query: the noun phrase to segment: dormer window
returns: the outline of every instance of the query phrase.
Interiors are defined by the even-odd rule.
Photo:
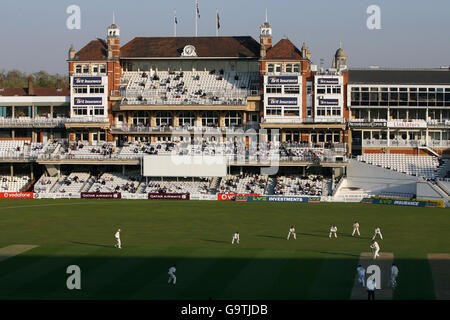
[[[292,64],[287,64],[286,67],[286,73],[291,73],[292,71]]]
[[[89,65],[83,65],[83,73],[89,73]]]
[[[274,71],[274,64],[268,64],[268,71],[269,73],[273,73]]]
[[[93,73],[98,73],[99,71],[99,66],[97,65],[93,65]]]
[[[281,64],[277,64],[275,67],[275,72],[277,73],[281,73],[282,72],[282,68]]]
[[[293,69],[295,73],[299,73],[300,71],[300,65],[298,64],[294,64]]]
[[[106,65],[102,64],[104,65],[100,65],[100,73],[106,73]]]
[[[82,66],[80,65],[76,65],[75,72],[78,74],[82,73]]]

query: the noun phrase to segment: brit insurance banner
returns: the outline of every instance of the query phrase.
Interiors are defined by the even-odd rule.
[[[77,105],[102,105],[102,101],[103,101],[101,97],[75,97],[74,100],[74,104]]]
[[[292,202],[313,203],[320,203],[321,201],[321,197],[294,196],[272,195],[274,196],[268,195],[270,196],[236,196],[235,201],[250,202]]]
[[[102,192],[82,192],[81,194],[81,198],[84,199],[121,199],[121,193],[113,192],[108,193]]]
[[[339,104],[339,100],[337,99],[319,99],[319,105],[332,106],[338,106]]]
[[[190,194],[188,193],[148,193],[148,199],[157,200],[190,200]]]
[[[362,203],[371,204],[397,205],[402,206],[422,207],[433,208],[438,208],[436,207],[444,208],[444,201],[439,201],[414,199],[410,200],[406,199],[384,198],[371,197],[373,198],[365,198],[361,201]]]
[[[268,97],[268,105],[282,105],[287,106],[292,105],[297,106],[298,104],[298,99],[293,97]]]
[[[73,85],[101,85],[102,83],[102,77],[74,77],[73,80]]]
[[[33,192],[0,192],[0,199],[33,199],[34,197]]]
[[[266,83],[271,84],[285,85],[290,84],[298,84],[298,76],[269,76]]]
[[[318,80],[318,84],[322,84],[320,85],[327,84],[332,84],[336,85],[339,84],[339,79],[337,78],[319,78]]]

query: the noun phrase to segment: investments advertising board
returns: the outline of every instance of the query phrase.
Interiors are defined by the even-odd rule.
[[[316,197],[294,196],[284,196],[280,195],[268,196],[247,196],[243,195],[245,196],[236,196],[235,201],[250,202],[291,202],[314,203],[318,203],[321,201],[321,197]]]
[[[102,77],[74,77],[73,80],[73,85],[101,85],[102,83]]]
[[[299,83],[298,81],[298,77],[296,76],[268,76],[267,80],[267,84],[289,85],[295,85]]]
[[[298,104],[298,99],[294,97],[268,97],[268,105],[293,105],[297,106]]]

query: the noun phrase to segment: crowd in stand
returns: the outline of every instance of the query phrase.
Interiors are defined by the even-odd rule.
[[[323,191],[323,177],[318,175],[300,176],[292,175],[294,176],[278,176],[274,190],[274,194],[279,195],[302,195],[317,196],[321,196]]]
[[[236,193],[259,194],[264,194],[267,186],[268,180],[267,176],[255,174],[244,173],[239,175],[233,176],[228,176],[222,179],[221,183],[218,189],[218,193]]]

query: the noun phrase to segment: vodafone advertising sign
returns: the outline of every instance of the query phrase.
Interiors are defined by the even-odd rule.
[[[232,201],[237,196],[260,196],[260,194],[226,194],[220,193],[222,194],[218,194],[218,200],[221,201]]]
[[[33,199],[33,192],[0,192],[0,199]]]

